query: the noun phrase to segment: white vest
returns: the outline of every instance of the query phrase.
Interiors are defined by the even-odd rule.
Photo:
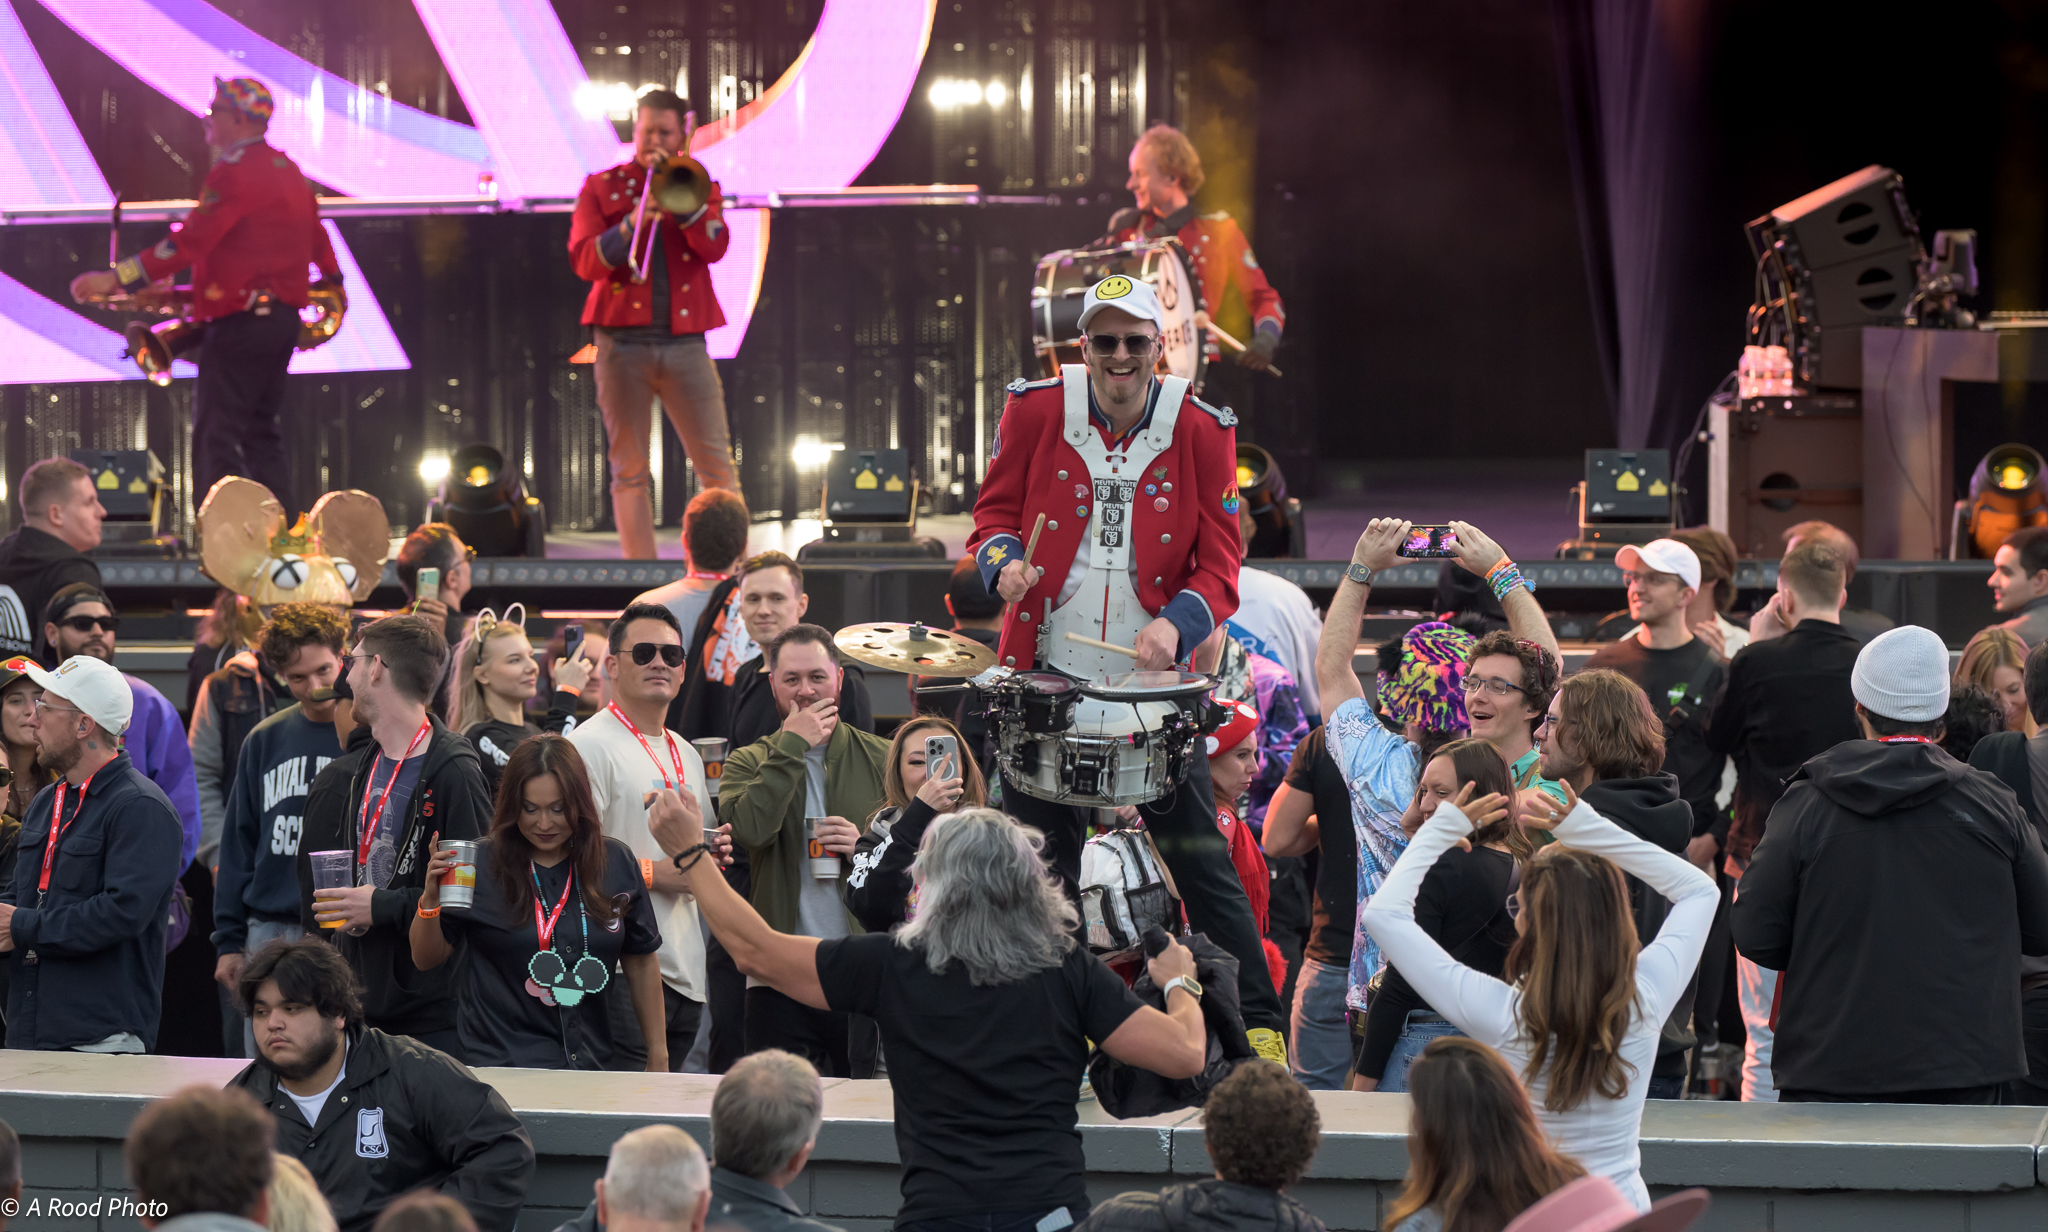
[[[1039,666],[1055,667],[1081,679],[1097,679],[1137,669],[1135,659],[1066,640],[1067,632],[1125,647],[1134,647],[1138,633],[1155,618],[1143,608],[1131,584],[1132,518],[1139,480],[1147,466],[1169,446],[1188,385],[1184,378],[1164,376],[1150,425],[1112,450],[1090,419],[1088,375],[1084,366],[1063,365],[1064,439],[1080,454],[1092,485],[1093,508],[1081,548],[1089,553],[1088,567],[1077,591],[1053,611],[1040,629]]]

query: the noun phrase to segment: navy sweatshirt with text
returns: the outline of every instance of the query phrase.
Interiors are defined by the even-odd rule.
[[[303,829],[302,820],[308,788],[319,771],[343,753],[332,723],[312,723],[295,703],[254,727],[242,747],[226,806],[215,895],[214,943],[220,955],[244,951],[250,919],[298,922],[300,902],[297,861]]]

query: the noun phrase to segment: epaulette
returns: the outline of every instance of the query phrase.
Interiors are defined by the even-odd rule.
[[[1203,218],[1213,221],[1228,220],[1230,216],[1227,211],[1219,210],[1208,214],[1202,215]]]
[[[1239,423],[1233,411],[1227,407],[1219,409],[1198,398],[1191,396],[1186,400],[1197,408],[1215,418],[1223,428],[1234,428]]]
[[[1035,381],[1028,381],[1019,376],[1005,387],[1008,394],[1020,394],[1029,390],[1047,388],[1060,385],[1063,381],[1059,376]]]

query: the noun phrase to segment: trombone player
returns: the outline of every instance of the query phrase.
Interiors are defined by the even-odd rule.
[[[77,302],[102,302],[122,291],[134,293],[192,266],[190,317],[204,327],[193,404],[193,499],[196,507],[220,478],[238,474],[267,486],[290,515],[305,508],[294,504],[280,424],[288,364],[301,335],[300,309],[309,304],[314,284],[339,292],[342,275],[311,188],[297,164],[265,141],[274,102],[268,89],[254,78],[217,79],[204,130],[214,157],[198,202],[178,228],[153,247],[117,261],[114,269],[81,274],[70,285]],[[309,284],[308,265],[318,262],[321,283]]]
[[[704,342],[706,332],[725,323],[707,267],[724,256],[731,238],[722,217],[719,186],[686,154],[692,118],[682,98],[663,88],[640,94],[634,130],[634,160],[586,178],[575,207],[568,248],[577,274],[592,283],[580,320],[594,328],[597,396],[606,432],[613,508],[625,559],[653,559],[656,555],[648,453],[652,399],[658,396],[704,487],[738,490],[720,378]]]

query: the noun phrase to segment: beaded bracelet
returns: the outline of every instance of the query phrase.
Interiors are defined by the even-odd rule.
[[[700,843],[678,853],[672,858],[672,862],[677,871],[681,873],[688,873],[709,849],[709,845],[705,843]],[[687,865],[683,862],[686,857],[693,857]]]
[[[1519,587],[1526,588],[1527,584],[1517,565],[1510,559],[1505,559],[1487,574],[1487,579],[1497,598],[1503,601],[1510,592]]]

